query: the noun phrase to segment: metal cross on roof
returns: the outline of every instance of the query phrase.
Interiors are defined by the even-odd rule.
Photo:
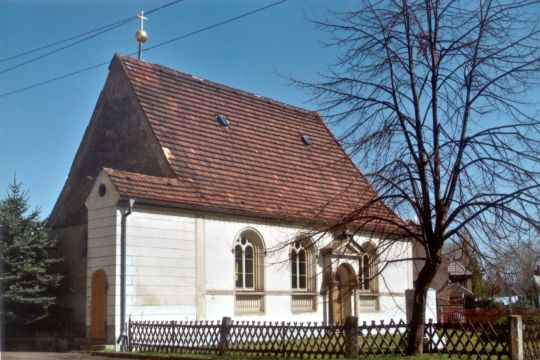
[[[142,9],[140,13],[136,16],[140,19],[140,31],[144,30],[144,20],[148,20],[147,19],[144,15],[144,11]]]
[[[138,59],[142,59],[142,44],[148,39],[148,35],[144,29],[144,20],[148,20],[147,19],[144,15],[144,11],[142,9],[140,13],[136,16],[140,19],[140,29],[136,32],[135,37],[139,44],[138,57]]]

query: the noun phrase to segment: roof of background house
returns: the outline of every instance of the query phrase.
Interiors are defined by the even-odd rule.
[[[438,289],[437,290],[437,297],[445,297],[451,294],[461,293],[465,293],[473,296],[473,292],[467,288],[460,284],[456,282],[446,281],[443,286]]]
[[[461,263],[456,261],[453,261],[448,264],[448,274],[451,276],[468,276],[472,275],[472,272],[468,271]]]

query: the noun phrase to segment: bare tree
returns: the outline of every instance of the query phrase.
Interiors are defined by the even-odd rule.
[[[527,102],[539,80],[540,60],[537,1],[480,0],[471,2],[450,0],[380,0],[362,2],[359,9],[342,13],[334,13],[330,20],[315,22],[333,35],[332,44],[344,51],[320,83],[297,82],[312,91],[324,114],[340,133],[341,141],[365,171],[383,201],[405,219],[414,219],[415,226],[403,226],[390,219],[369,217],[366,211],[374,202],[357,210],[343,221],[359,223],[377,223],[400,228],[400,233],[414,240],[424,248],[425,257],[416,281],[413,313],[407,351],[411,354],[421,354],[426,294],[440,264],[443,244],[454,241],[468,241],[468,246],[489,262],[499,249],[518,242],[520,234],[538,226],[540,203],[540,124],[535,103]],[[471,236],[459,239],[464,232]]]
[[[503,291],[511,287],[517,290],[524,295],[531,296],[531,290],[534,290],[534,274],[537,264],[540,264],[540,244],[539,235],[533,233],[532,236],[523,236],[523,241],[503,249],[498,249],[497,254],[497,259],[492,262],[488,268],[491,279],[500,279],[504,281]],[[534,299],[528,298],[532,305],[534,305]]]

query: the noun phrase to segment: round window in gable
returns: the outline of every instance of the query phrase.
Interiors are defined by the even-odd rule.
[[[106,195],[107,189],[105,185],[106,184],[100,184],[99,189],[98,187],[98,192],[101,197],[104,197]]]

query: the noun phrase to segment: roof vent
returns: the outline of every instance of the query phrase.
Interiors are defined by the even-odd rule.
[[[217,120],[221,127],[229,128],[230,126],[230,122],[228,118],[224,115],[220,114],[219,113],[216,117]]]
[[[312,144],[312,140],[311,137],[305,134],[303,134],[302,136],[301,134],[302,143],[303,141],[304,145],[308,146]]]

